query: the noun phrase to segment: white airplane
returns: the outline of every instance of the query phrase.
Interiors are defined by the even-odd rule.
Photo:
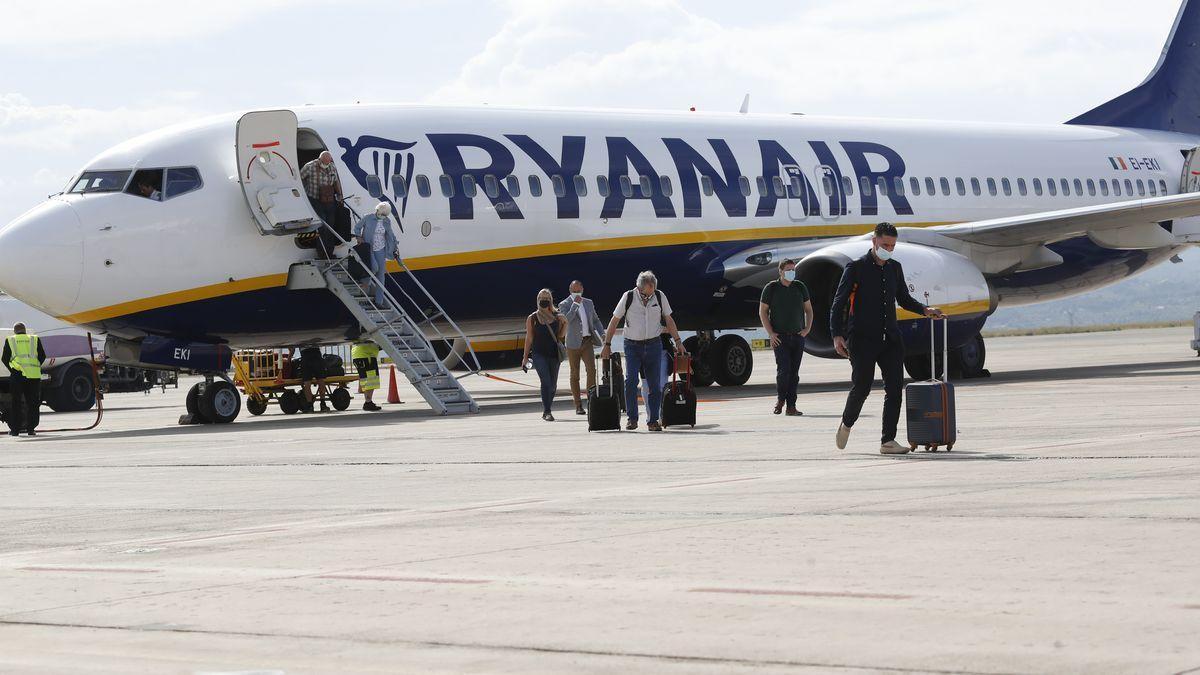
[[[870,247],[863,235],[884,219],[901,227],[897,254],[913,292],[948,311],[956,364],[967,377],[984,371],[982,328],[996,308],[1065,297],[1110,284],[1164,261],[1200,239],[1200,118],[1199,6],[1184,0],[1161,58],[1141,86],[1062,125],[1017,125],[830,118],[805,115],[533,109],[399,105],[306,106],[288,110],[237,113],[172,127],[130,140],[95,157],[54,196],[0,229],[0,287],[46,313],[101,333],[141,362],[205,370],[199,356],[216,349],[343,341],[360,330],[347,308],[327,289],[289,290],[289,271],[316,254],[292,241],[320,224],[300,184],[299,167],[327,148],[333,155],[348,204],[369,210],[377,195],[395,205],[399,243],[406,263],[474,341],[513,340],[542,286],[564,293],[570,279],[581,278],[600,307],[613,306],[643,268],[656,271],[682,329],[697,331],[688,350],[701,354],[700,382],[740,385],[750,376],[752,353],[744,338],[715,331],[756,325],[757,296],[781,257],[801,259],[797,274],[813,292],[818,317],[806,349],[817,356],[833,356],[828,305],[845,263]],[[912,374],[928,370],[928,323],[901,313]],[[396,267],[393,281],[408,283]]]

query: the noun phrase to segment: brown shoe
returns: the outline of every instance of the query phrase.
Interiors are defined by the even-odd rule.
[[[653,432],[661,432],[663,429],[660,423],[656,422],[648,422],[647,427],[648,431]]]
[[[789,407],[786,411],[786,416],[801,416],[804,414],[795,407]]]
[[[778,400],[774,408],[773,414],[778,415],[782,413],[784,406],[784,401]]]
[[[586,415],[587,413],[585,409],[581,405],[576,407],[575,413],[578,415]]]
[[[626,430],[632,431],[638,429],[638,424],[636,420],[629,420],[626,425]]]

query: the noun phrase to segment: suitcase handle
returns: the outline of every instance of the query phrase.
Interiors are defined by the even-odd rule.
[[[944,353],[942,377],[938,378],[938,373],[936,367],[936,357],[937,353],[935,337],[937,320],[933,316],[929,317],[930,323],[930,334],[931,348],[930,352],[931,364],[931,380],[949,382],[948,371],[949,373],[949,343],[948,339],[949,333],[949,317],[942,318],[944,326],[944,339],[943,341]],[[925,296],[927,306],[929,301],[929,293],[926,291]]]

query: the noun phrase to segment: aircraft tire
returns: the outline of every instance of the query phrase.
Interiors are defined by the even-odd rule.
[[[746,340],[739,335],[728,334],[720,337],[712,345],[709,363],[714,377],[717,383],[723,386],[740,386],[745,384],[750,378],[753,368],[753,358],[751,346]]]
[[[206,386],[198,401],[199,408],[204,417],[213,423],[226,424],[233,422],[241,411],[242,404],[241,395],[235,386],[223,380],[216,380],[211,384]]]
[[[976,334],[973,338],[961,347],[955,349],[951,357],[952,363],[952,371],[956,371],[958,376],[965,379],[984,377],[990,374],[985,368],[986,356],[986,350],[984,338],[980,334]]]
[[[700,340],[696,335],[684,339],[684,348],[692,357],[692,386],[703,387],[711,386],[715,381],[708,359],[709,349],[700,349]]]
[[[46,403],[54,412],[79,412],[91,409],[96,404],[96,392],[92,369],[86,363],[78,362],[68,367],[59,386],[48,391],[46,397]]]
[[[195,383],[188,391],[185,401],[186,410],[195,420],[203,423],[209,420],[203,413],[200,408],[199,402],[202,383]]]
[[[340,411],[344,411],[349,408],[351,401],[351,395],[348,389],[342,388],[336,388],[330,394],[330,401],[335,410]]]

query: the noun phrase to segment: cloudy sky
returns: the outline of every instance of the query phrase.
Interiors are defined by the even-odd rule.
[[[1157,59],[1180,0],[906,0],[583,0],[388,0],[384,2],[281,0],[207,0],[202,3],[59,0],[24,4],[0,24],[0,224],[54,192],[88,158],[129,136],[208,113],[306,103],[426,102],[734,110],[749,91],[753,111],[1058,123],[1139,83]]]

